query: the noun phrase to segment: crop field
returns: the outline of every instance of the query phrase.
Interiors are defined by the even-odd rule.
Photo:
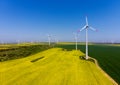
[[[94,62],[84,60],[83,58],[80,58],[85,55],[80,51],[74,51],[76,50],[68,51],[67,50],[60,48],[52,48],[45,51],[43,51],[31,56],[19,59],[0,62],[0,85],[114,85],[112,81],[107,77],[104,74],[96,65]]]
[[[0,45],[0,61],[4,61],[16,59],[26,57],[30,55],[32,55],[41,51],[45,50],[49,48],[51,48],[51,47],[47,45],[35,44],[18,44],[20,45],[16,44],[11,44],[7,45]]]
[[[120,46],[118,45],[110,45],[96,44],[92,44],[90,45],[89,46],[89,56],[94,58],[97,59],[97,60],[99,64],[106,73],[107,71],[107,75],[108,73],[114,80],[120,84]],[[75,45],[71,44],[73,45],[69,45],[65,44],[67,45],[63,44],[65,45],[61,44],[63,45],[59,45],[56,47],[60,47],[70,50],[75,49]],[[81,44],[83,45],[78,45],[78,47],[81,51],[85,53],[85,45]]]

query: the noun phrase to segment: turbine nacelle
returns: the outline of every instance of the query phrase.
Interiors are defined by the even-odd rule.
[[[87,25],[86,25],[85,29],[86,27],[86,29],[90,27]]]

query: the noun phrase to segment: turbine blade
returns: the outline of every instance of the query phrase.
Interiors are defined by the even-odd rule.
[[[90,30],[97,31],[95,28],[91,27],[88,28],[92,29]]]
[[[88,20],[86,15],[86,24],[88,27]]]
[[[85,25],[84,27],[79,30],[79,31],[83,31],[86,27]]]

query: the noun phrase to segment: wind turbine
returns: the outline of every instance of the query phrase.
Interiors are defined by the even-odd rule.
[[[76,44],[75,47],[77,51],[77,47],[78,37],[78,33],[73,33]]]
[[[114,44],[114,40],[111,40],[111,44]]]
[[[4,43],[4,41],[1,41],[2,46]]]
[[[51,35],[50,34],[46,35],[48,36],[49,47],[51,43]]]
[[[94,31],[96,31],[96,29],[92,28],[94,27],[89,26],[87,16],[86,17],[86,25],[82,28],[79,30],[82,31],[85,29],[86,31],[86,61],[88,58],[88,29],[90,29]]]
[[[57,39],[56,35],[54,35],[54,39],[55,43],[58,43],[58,39]]]
[[[17,40],[17,45],[19,45],[20,41],[21,40]]]

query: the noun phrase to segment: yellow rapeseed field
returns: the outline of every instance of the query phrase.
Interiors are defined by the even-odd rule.
[[[114,85],[98,68],[93,62],[87,61],[80,58],[80,56],[81,56],[85,55],[80,51],[74,51],[76,50],[70,51],[64,50],[61,48],[53,48],[25,58],[13,60],[2,62],[0,64],[0,85]]]

